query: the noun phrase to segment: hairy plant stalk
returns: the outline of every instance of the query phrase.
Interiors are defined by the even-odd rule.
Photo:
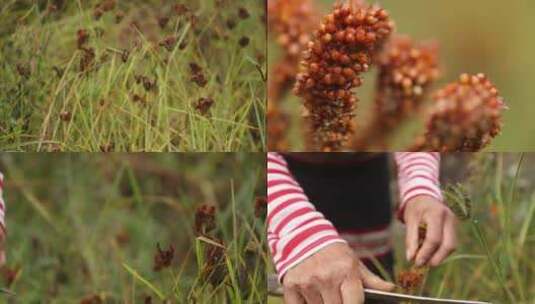
[[[315,143],[321,151],[335,151],[340,150],[347,146],[348,141],[355,131],[354,112],[356,108],[357,98],[351,90],[362,85],[361,74],[367,71],[372,63],[373,59],[393,30],[394,26],[385,10],[377,6],[359,6],[360,1],[351,1],[344,4],[336,4],[332,12],[326,16],[310,42],[305,53],[301,71],[297,77],[297,81],[294,89],[295,93],[303,99],[305,109],[304,116],[309,123]]]

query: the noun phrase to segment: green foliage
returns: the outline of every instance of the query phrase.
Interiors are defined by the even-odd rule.
[[[263,303],[266,296],[265,267],[267,260],[264,222],[254,216],[254,201],[256,196],[265,195],[265,156],[261,154],[153,154],[149,155],[105,154],[43,154],[5,155],[0,156],[0,170],[5,176],[4,198],[7,204],[7,266],[0,272],[2,285],[16,293],[15,300],[22,303],[78,303],[83,299],[98,298],[104,303],[142,303],[148,295],[157,303],[163,298],[175,303]],[[203,275],[207,267],[206,250],[212,240],[196,235],[194,228],[195,213],[200,204],[216,205],[216,227],[211,237],[217,238],[224,248],[224,256],[219,283],[215,284]],[[175,250],[171,265],[156,273],[153,268],[158,242],[164,251],[172,245]],[[17,270],[18,274],[8,287],[8,272]]]
[[[188,14],[177,14],[172,5],[177,1],[119,1],[115,9],[105,13],[97,21],[94,16],[95,5],[101,1],[29,1],[7,0],[0,3],[0,149],[22,151],[228,151],[258,151],[264,149],[265,84],[264,80],[265,32],[262,22],[263,4],[259,1],[204,1],[185,2],[189,9]],[[203,88],[191,80],[190,65],[193,61],[202,67],[206,83]],[[77,33],[81,28],[88,32],[89,40],[82,48],[94,50],[94,58],[77,46]],[[197,100],[210,96],[215,102],[205,115],[196,108]],[[149,90],[135,80],[139,76],[144,76],[155,82],[156,88]],[[238,10],[245,7],[251,15],[245,19],[238,18]],[[250,42],[245,48],[238,43],[243,36],[250,37]],[[50,10],[47,3],[64,2],[55,10]],[[162,17],[170,18],[163,29],[158,25]],[[120,10],[124,15],[121,22],[116,22],[116,15]],[[226,24],[230,18],[236,25],[231,29]],[[86,69],[81,68],[84,57],[89,63]],[[171,36],[171,43],[164,47],[163,42]],[[62,113],[68,113],[69,119],[62,119]]]

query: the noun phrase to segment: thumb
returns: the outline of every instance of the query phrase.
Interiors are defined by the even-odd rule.
[[[361,262],[360,263],[360,269],[361,277],[364,287],[383,291],[392,291],[396,288],[395,284],[386,281],[381,278],[373,273]]]

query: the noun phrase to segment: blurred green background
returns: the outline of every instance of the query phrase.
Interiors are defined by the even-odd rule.
[[[467,1],[455,0],[443,1],[409,0],[404,1],[390,0],[371,1],[371,3],[378,3],[388,11],[395,22],[398,33],[407,34],[418,40],[436,40],[440,47],[440,59],[443,75],[433,88],[437,88],[456,79],[462,73],[485,73],[497,87],[510,109],[504,113],[504,127],[502,133],[485,151],[526,151],[535,150],[535,120],[531,119],[535,111],[534,93],[530,90],[535,78],[535,36],[533,32],[535,25],[535,2],[526,0],[503,1],[491,0],[475,0]],[[357,91],[361,99],[358,105],[357,118],[359,125],[368,118],[375,75],[374,71],[366,74],[364,86]],[[286,105],[292,113],[297,125],[293,128],[290,137],[292,151],[302,148],[301,135],[298,125],[299,102],[297,98],[289,97]],[[421,131],[422,121],[408,127],[411,135],[395,143],[394,148],[406,147],[413,137]],[[322,9],[322,13],[328,12],[333,0],[314,0]],[[270,39],[270,65],[277,57],[278,51]]]
[[[0,287],[6,287],[17,294],[13,298],[0,294],[0,303],[145,303],[150,296],[155,304],[163,302],[154,290],[158,290],[170,303],[261,303],[265,297],[264,268],[268,260],[264,244],[265,227],[262,219],[255,217],[255,196],[265,196],[265,155],[260,153],[136,154],[67,154],[26,153],[22,154],[0,154],[0,170],[5,176],[3,194],[7,208],[7,264],[0,268]],[[218,238],[226,247],[227,269],[220,284],[211,284],[201,275],[206,268],[194,227],[196,209],[203,204],[216,206],[216,227],[209,237]],[[172,245],[176,249],[170,266],[158,272],[153,270],[158,242],[165,251]],[[135,271],[138,277],[129,272],[127,267]]]

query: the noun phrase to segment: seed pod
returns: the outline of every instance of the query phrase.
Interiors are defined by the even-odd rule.
[[[243,48],[247,47],[249,45],[250,41],[250,39],[248,37],[244,36],[242,37],[241,37],[239,41],[239,45]]]
[[[208,97],[202,97],[204,98],[200,98],[195,105],[195,108],[201,115],[206,116],[209,112],[212,106],[215,102],[212,98]]]
[[[246,19],[250,17],[250,13],[249,12],[246,8],[242,7],[241,6],[238,10],[238,16],[242,19]]]
[[[153,271],[158,272],[165,268],[169,267],[174,257],[175,249],[173,245],[169,245],[169,248],[166,250],[162,250],[159,243],[157,243],[157,250],[154,256],[154,262]]]
[[[122,10],[118,11],[117,11],[115,15],[115,22],[118,24],[124,19],[125,15],[124,11],[120,11]]]
[[[303,99],[304,105],[308,113],[308,120],[316,145],[323,151],[336,151],[344,148],[355,130],[354,113],[356,106],[356,99],[351,90],[361,85],[362,81],[359,75],[367,70],[373,58],[393,30],[393,24],[379,7],[358,5],[336,4],[332,12],[326,16],[310,42],[304,56],[301,72],[298,74],[294,92]],[[324,71],[334,71],[338,68],[342,71],[346,68],[353,69],[352,75],[346,71],[345,75],[334,75]],[[318,80],[313,87],[308,86],[309,79]],[[335,94],[340,90],[344,90],[348,94]]]
[[[195,215],[195,232],[199,235],[206,235],[216,228],[215,219],[215,206],[205,204],[197,208]]]
[[[65,122],[69,122],[71,120],[72,116],[71,112],[67,111],[62,111],[59,115],[60,119]]]
[[[449,152],[463,151],[468,152],[475,152],[484,148],[500,133],[502,125],[502,113],[505,108],[505,104],[497,89],[487,78],[484,74],[472,75],[462,74],[457,82],[449,84],[434,94],[434,104],[427,120],[425,133],[417,139],[411,150],[419,150]]]
[[[86,43],[88,42],[89,38],[89,34],[87,30],[83,29],[79,29],[77,32],[77,41],[78,49],[83,49]]]
[[[176,45],[177,39],[175,36],[168,36],[160,42],[159,41],[159,45],[167,49],[167,51],[172,51],[175,45]]]

